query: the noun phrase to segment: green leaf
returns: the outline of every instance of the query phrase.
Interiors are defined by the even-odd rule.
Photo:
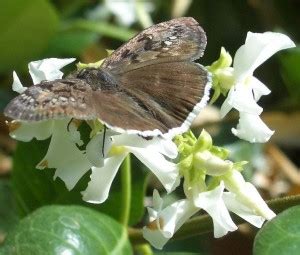
[[[29,62],[38,57],[46,48],[51,37],[56,31],[58,23],[58,18],[52,6],[45,0],[34,0],[30,1],[16,0],[12,0],[8,1],[2,1],[0,11],[0,60],[1,58],[0,72],[4,72],[12,69],[16,69],[25,65]]]
[[[42,254],[46,255],[59,254],[76,254],[80,255],[107,254],[123,255],[132,254],[132,250],[127,237],[127,231],[117,222],[113,219],[105,215],[85,207],[77,206],[46,206],[37,210],[23,219],[11,233],[9,233],[3,247],[0,250],[0,254],[20,255],[27,254],[35,255]]]
[[[9,180],[4,179],[0,179],[0,236],[4,234],[16,224],[18,220],[18,218],[15,207],[14,200],[12,194],[11,185]]]
[[[300,252],[300,206],[294,206],[284,211],[272,220],[267,223],[258,233],[256,236],[254,244],[254,254],[257,255],[283,255],[281,254],[298,255]]]
[[[75,204],[84,205],[105,213],[118,220],[120,219],[122,211],[120,207],[121,189],[120,174],[118,173],[112,185],[108,200],[105,203],[97,205],[88,203],[82,200],[81,191],[85,190],[89,179],[90,171],[82,178],[72,191],[67,190],[63,182],[59,179],[53,181],[54,169],[38,170],[35,167],[40,161],[46,153],[48,147],[49,141],[40,141],[34,140],[27,143],[19,142],[13,159],[13,170],[12,174],[13,186],[18,210],[22,216],[25,216],[34,210],[44,205],[57,204]],[[146,172],[141,170],[137,160],[133,158],[132,181],[132,194],[130,216],[129,224],[133,225],[137,223],[143,215],[144,211],[143,200],[145,192],[145,188]]]

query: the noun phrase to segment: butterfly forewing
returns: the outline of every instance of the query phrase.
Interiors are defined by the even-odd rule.
[[[192,18],[183,17],[154,25],[146,29],[137,35],[118,49],[112,53],[112,55],[104,61],[102,67],[110,70],[114,73],[123,73],[144,66],[158,63],[167,62],[194,60],[202,56],[206,45],[206,37],[205,33],[196,20]]]
[[[18,120],[33,121],[37,121],[49,119],[56,119],[68,117],[75,117],[79,119],[90,119],[95,118],[95,113],[91,98],[92,92],[91,86],[84,81],[79,79],[59,79],[61,80],[45,81],[39,84],[32,86],[25,90],[25,92],[12,100],[7,106],[4,113],[11,118]]]

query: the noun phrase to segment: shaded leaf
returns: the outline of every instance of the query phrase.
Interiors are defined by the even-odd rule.
[[[27,63],[40,56],[41,52],[46,48],[50,38],[56,31],[58,23],[58,18],[52,6],[45,0],[34,0],[30,1],[16,0],[11,0],[9,1],[2,1],[0,11],[0,29],[1,33],[0,40],[0,57],[1,61],[0,68],[0,72],[10,71],[26,65]]]
[[[270,221],[260,230],[256,236],[254,244],[254,254],[257,255],[283,255],[281,254],[298,255],[300,252],[300,206],[294,206],[280,213],[277,217]]]

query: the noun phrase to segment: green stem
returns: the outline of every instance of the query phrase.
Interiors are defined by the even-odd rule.
[[[130,214],[131,198],[131,163],[130,154],[128,154],[128,155],[123,162],[121,166],[121,194],[122,198],[121,203],[122,212],[120,218],[120,223],[126,227],[128,226],[129,218]]]
[[[78,20],[73,21],[64,25],[63,30],[81,29],[89,31],[98,33],[102,35],[110,37],[124,41],[126,41],[131,38],[136,34],[136,31],[129,29],[109,24],[110,23],[95,21],[91,21],[82,19],[78,19]]]
[[[186,238],[211,232],[213,231],[213,225],[211,217],[208,214],[203,216],[198,216],[193,218],[185,223],[174,235],[172,239],[173,240],[183,239]],[[271,200],[267,202],[268,206],[276,213],[279,213],[290,207],[300,204],[300,194],[295,196],[290,196]],[[129,229],[128,233],[130,239],[133,244],[137,244],[146,243],[147,241],[143,238],[141,229]],[[244,220],[239,217],[235,215],[231,214],[232,218],[236,224],[241,224],[245,222]]]
[[[144,2],[135,0],[135,8],[137,15],[138,19],[140,23],[144,29],[153,25],[153,22],[150,15],[145,9],[143,5],[145,4]]]

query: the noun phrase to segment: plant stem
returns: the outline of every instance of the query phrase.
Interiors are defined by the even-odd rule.
[[[211,232],[213,231],[213,225],[211,217],[208,215],[204,215],[202,216],[198,216],[193,218],[185,223],[174,235],[172,239],[173,240],[183,239],[186,238]],[[290,207],[300,204],[300,194],[295,196],[291,196],[280,198],[275,199],[267,201],[268,206],[276,213],[279,213]],[[147,241],[143,238],[141,229],[132,229],[132,228],[128,230],[129,238],[133,244],[137,244],[146,243]],[[236,224],[241,224],[246,222],[239,217],[235,215],[231,214],[232,218]]]
[[[128,154],[121,166],[121,194],[122,198],[121,203],[122,213],[120,217],[120,223],[126,227],[128,226],[129,218],[130,214],[131,200],[131,163],[130,154]]]
[[[129,29],[109,24],[110,23],[95,21],[91,21],[82,19],[78,19],[69,23],[64,24],[63,30],[80,29],[97,33],[101,35],[124,41],[126,41],[131,38],[136,34],[136,31]]]

